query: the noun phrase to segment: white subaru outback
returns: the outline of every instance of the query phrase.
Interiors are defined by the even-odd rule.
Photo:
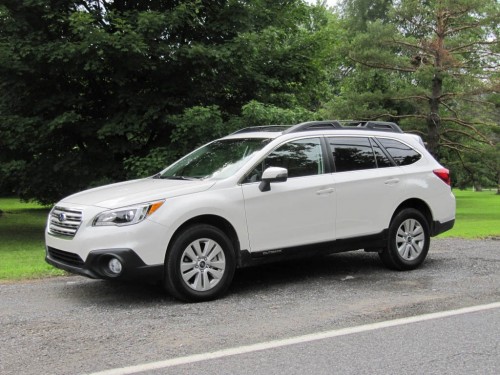
[[[455,199],[451,191],[449,173],[427,151],[420,137],[402,132],[396,124],[384,122],[360,122],[316,121],[290,126],[272,126],[248,128],[202,146],[152,177],[100,187],[69,196],[55,205],[49,216],[46,231],[46,261],[56,267],[91,278],[110,279],[126,279],[135,278],[161,280],[173,296],[186,301],[204,301],[219,297],[228,289],[237,268],[290,258],[360,249],[377,252],[385,265],[395,270],[411,270],[422,264],[429,250],[430,238],[453,227],[455,218]]]

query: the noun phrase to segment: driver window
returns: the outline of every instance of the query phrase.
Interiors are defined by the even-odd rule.
[[[318,138],[311,138],[292,141],[281,146],[272,152],[250,173],[245,182],[257,182],[261,180],[262,172],[269,167],[280,167],[288,169],[288,178],[300,177],[312,175],[316,175],[325,173],[324,163],[320,139]]]

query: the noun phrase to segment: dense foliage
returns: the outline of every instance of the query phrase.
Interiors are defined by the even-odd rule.
[[[500,85],[499,4],[497,0],[344,0],[340,9],[329,9],[300,0],[0,0],[0,195],[14,195],[48,204],[74,191],[109,182],[152,174],[199,144],[247,125],[294,123],[309,119],[330,118],[389,119],[423,135],[432,152],[455,171],[456,184],[492,185],[500,181],[499,152]]]
[[[346,27],[345,60],[343,71],[347,72],[341,81],[339,94],[327,107],[329,115],[342,113],[345,117],[358,116],[398,121],[406,130],[412,130],[421,134],[427,142],[428,149],[443,163],[452,167],[460,184],[476,184],[481,178],[489,187],[499,182],[500,171],[497,159],[500,110],[498,99],[500,88],[500,45],[499,41],[500,3],[496,0],[400,0],[345,0],[343,4],[344,20]],[[471,165],[473,160],[483,160],[483,168],[477,169]]]
[[[49,202],[86,187],[127,177],[124,165],[128,167],[129,177],[136,172],[147,172],[141,166],[140,157],[156,161],[156,167],[163,166],[183,152],[210,138],[226,133],[234,126],[234,121],[252,101],[279,108],[294,108],[292,112],[306,114],[308,110],[316,110],[328,89],[323,60],[330,35],[325,32],[329,17],[323,8],[307,6],[303,1],[239,0],[153,0],[147,1],[105,0],[1,0],[0,5],[0,182],[3,193],[13,191],[23,198]]]

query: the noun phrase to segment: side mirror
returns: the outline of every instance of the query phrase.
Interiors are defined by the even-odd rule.
[[[287,181],[288,175],[288,171],[286,168],[276,167],[269,167],[263,172],[259,188],[261,192],[269,191],[271,183],[279,182],[283,182]]]

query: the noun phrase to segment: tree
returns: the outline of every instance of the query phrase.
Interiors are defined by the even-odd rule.
[[[440,159],[443,149],[463,151],[469,147],[475,148],[474,144],[465,147],[459,140],[463,137],[481,143],[492,145],[492,140],[488,137],[489,129],[499,126],[498,120],[488,115],[494,106],[487,95],[500,90],[499,76],[500,64],[499,35],[500,4],[495,0],[403,0],[396,2],[384,18],[366,23],[366,32],[356,33],[345,52],[355,72],[348,83],[355,79],[362,84],[370,83],[376,86],[366,88],[372,90],[359,97],[351,96],[349,86],[344,86],[344,93],[330,108],[339,108],[339,102],[346,106],[357,99],[358,116],[385,118],[400,121],[407,129],[418,130],[425,136],[430,152]],[[358,78],[364,76],[370,77],[365,81]],[[348,0],[347,5],[358,1]],[[419,128],[420,124],[425,125],[425,129]]]
[[[128,172],[128,178],[146,177],[159,171],[167,164],[174,161],[182,155],[192,150],[195,146],[199,146],[215,138],[220,137],[245,127],[274,124],[276,125],[293,124],[315,119],[318,115],[301,107],[296,107],[292,109],[286,109],[256,101],[252,101],[242,107],[241,115],[231,117],[224,122],[221,110],[217,106],[203,107],[194,107],[186,109],[182,114],[172,116],[171,120],[176,126],[171,137],[172,141],[178,146],[174,149],[166,147],[159,147],[152,150],[144,157],[133,156],[125,160],[125,168]],[[207,122],[213,126],[207,127]]]
[[[344,15],[349,21],[346,26],[351,30],[357,32],[366,32],[368,24],[376,20],[388,21],[387,15],[393,5],[394,0],[344,0],[341,4],[341,9]]]
[[[206,134],[221,133],[220,127],[239,116],[244,105],[254,100],[277,107],[315,109],[328,89],[323,61],[328,42],[334,37],[325,31],[330,21],[324,8],[307,6],[303,1],[236,0],[0,0],[0,192],[14,192],[20,197],[50,203],[70,193],[92,186],[125,178],[124,160],[150,156],[157,160],[167,153],[169,158],[178,155],[186,145],[178,140],[187,128],[184,116],[199,119],[196,129],[189,128],[190,143],[198,144]]]

